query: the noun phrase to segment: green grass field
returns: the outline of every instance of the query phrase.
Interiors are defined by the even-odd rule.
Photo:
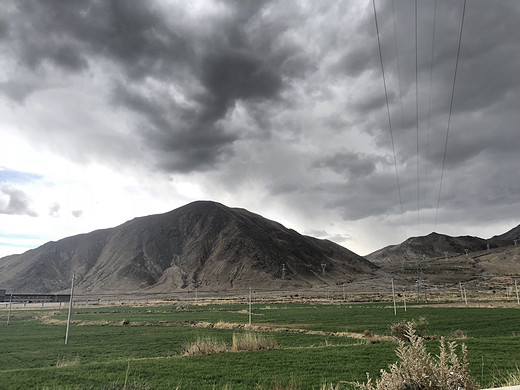
[[[301,389],[319,389],[322,384],[365,380],[367,371],[372,377],[398,359],[395,354],[396,343],[390,341],[368,344],[361,338],[338,336],[337,332],[363,333],[366,329],[375,335],[390,335],[390,324],[398,321],[425,318],[429,322],[424,334],[433,340],[427,342],[428,350],[437,354],[440,335],[448,338],[456,331],[464,332],[472,377],[484,387],[493,385],[509,372],[517,371],[520,366],[520,310],[516,308],[445,308],[432,306],[420,307],[409,306],[405,313],[401,308],[395,317],[392,307],[379,304],[338,305],[288,304],[254,304],[252,319],[253,325],[261,326],[264,334],[276,341],[279,349],[250,352],[229,352],[211,355],[183,356],[183,348],[203,336],[231,344],[233,333],[244,332],[248,319],[247,305],[147,306],[141,307],[119,306],[74,308],[68,346],[64,345],[66,309],[12,310],[10,325],[6,325],[7,309],[0,310],[0,389],[108,389],[115,382],[131,384],[140,383],[140,388],[161,389],[261,389],[282,388],[290,383]]]

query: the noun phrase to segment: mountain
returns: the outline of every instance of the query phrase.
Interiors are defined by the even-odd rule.
[[[397,258],[401,261],[415,261],[419,258],[426,257],[430,258],[443,257],[447,256],[451,257],[469,252],[474,252],[487,249],[487,244],[494,248],[498,246],[496,243],[490,243],[486,240],[481,238],[469,236],[453,237],[433,232],[426,236],[416,237],[412,237],[400,244],[389,246],[374,252],[365,257],[375,264],[382,264],[386,262],[392,262]]]
[[[186,289],[225,290],[252,286],[270,288],[303,287],[351,281],[371,276],[379,268],[364,258],[333,242],[302,235],[275,222],[243,209],[230,208],[215,202],[197,201],[164,214],[136,218],[117,227],[75,236],[48,243],[19,255],[8,256],[0,259],[0,287],[19,292],[50,292],[67,291],[74,270],[76,274],[76,288],[80,291],[93,293],[145,291],[154,292],[166,292]]]
[[[389,246],[369,254],[366,258],[387,272],[404,281],[414,283],[418,278],[434,285],[464,282],[473,282],[482,286],[488,285],[492,289],[507,285],[517,273],[520,262],[520,245],[516,246],[511,237],[516,237],[518,227],[502,235],[494,237],[488,240],[477,237],[468,236],[454,237],[436,233],[432,233],[426,236],[410,238],[398,245]]]
[[[520,225],[518,225],[518,226],[503,234],[494,236],[489,240],[496,242],[497,241],[507,241],[514,242],[515,239],[520,245]]]

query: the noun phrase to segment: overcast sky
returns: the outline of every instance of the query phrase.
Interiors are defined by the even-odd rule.
[[[48,241],[120,224],[133,217],[166,212],[195,200],[214,200],[231,207],[243,207],[308,235],[330,239],[362,255],[413,236],[437,232],[453,235],[473,235],[488,238],[520,224],[520,2],[516,0],[467,0],[449,130],[448,123],[463,6],[463,0],[418,0],[416,53],[414,0],[376,1],[381,46],[392,128],[390,133],[372,1],[367,0],[335,1],[174,1],[3,0],[0,16],[0,246],[0,255],[19,253]]]

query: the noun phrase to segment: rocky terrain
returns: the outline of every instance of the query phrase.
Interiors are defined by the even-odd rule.
[[[257,286],[268,288],[311,288],[318,285],[348,282],[373,277],[377,267],[364,258],[332,242],[302,235],[279,224],[243,209],[230,208],[214,202],[198,201],[164,214],[136,218],[117,227],[66,238],[17,255],[0,258],[0,286],[10,291],[43,293],[65,291],[69,288],[73,270],[76,274],[76,289],[87,293],[126,292],[166,292],[197,288],[218,291]]]
[[[487,239],[469,236],[455,237],[434,233],[421,237],[412,237],[400,244],[386,247],[365,257],[388,273],[405,282],[414,284],[419,277],[425,285],[445,285],[456,284],[460,282],[471,283],[476,286],[485,287],[492,289],[510,285],[514,279],[520,277],[520,242],[515,243],[520,232],[520,225],[504,234]]]

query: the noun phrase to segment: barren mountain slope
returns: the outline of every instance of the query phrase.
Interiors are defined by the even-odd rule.
[[[452,257],[461,254],[465,254],[466,250],[473,252],[487,249],[488,241],[477,237],[465,236],[457,237],[453,237],[433,232],[427,236],[417,237],[412,237],[400,244],[389,246],[374,252],[365,257],[376,264],[393,263],[399,263],[403,261],[415,261],[419,258],[425,257],[430,258],[445,257],[447,256]],[[499,247],[497,243],[489,243],[491,248]]]
[[[76,285],[79,291],[102,292],[114,292],[143,290],[164,292],[197,287],[216,290],[223,290],[251,285],[267,287],[310,287],[318,284],[348,281],[370,276],[377,268],[367,260],[332,242],[304,236],[277,223],[242,209],[233,209],[214,202],[198,201],[164,214],[137,218],[114,228],[102,230],[49,243],[20,255],[8,256],[0,260],[0,285],[11,290],[30,292],[45,292],[60,291],[68,288],[73,269],[77,276]],[[285,264],[285,280],[282,280],[282,264]],[[326,264],[324,274],[322,264]]]
[[[520,245],[520,225],[519,225],[514,228],[503,234],[494,236],[489,240],[494,241],[507,241],[510,243],[509,244],[515,241],[516,240],[518,245],[519,243]]]
[[[428,284],[446,284],[472,281],[481,285],[488,285],[493,288],[506,282],[510,283],[512,277],[517,276],[520,269],[519,253],[520,245],[515,246],[512,240],[499,239],[507,236],[510,232],[487,240],[472,236],[455,237],[434,233],[427,236],[410,238],[401,244],[387,247],[366,256],[369,260],[383,269],[401,279],[414,283],[418,277]]]

